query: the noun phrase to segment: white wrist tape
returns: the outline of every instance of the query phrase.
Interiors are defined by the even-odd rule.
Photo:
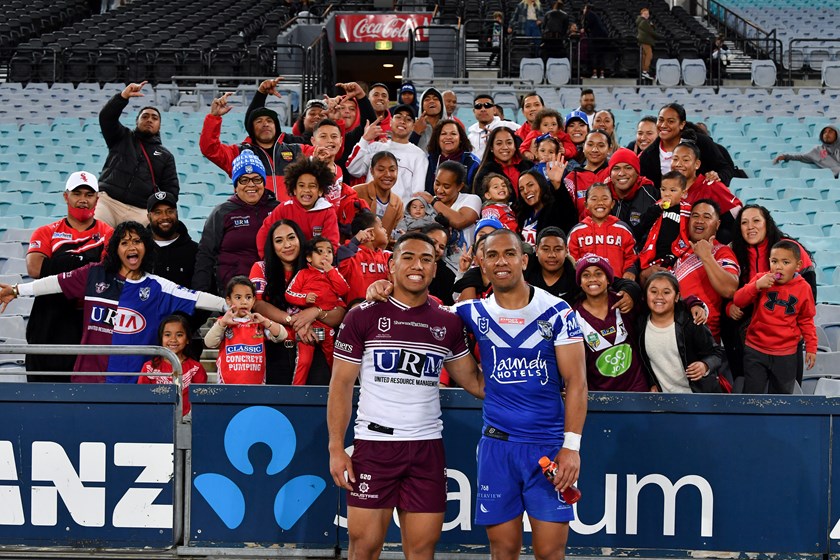
[[[581,435],[573,432],[564,432],[564,442],[562,447],[574,451],[580,451]]]

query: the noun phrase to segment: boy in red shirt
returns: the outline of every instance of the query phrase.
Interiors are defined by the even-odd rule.
[[[367,287],[375,281],[382,279],[388,279],[388,262],[392,252],[384,250],[388,243],[388,236],[379,217],[369,211],[363,211],[358,213],[351,224],[351,229],[353,236],[347,244],[340,247],[337,254],[339,265],[339,270],[350,286],[346,301],[351,302],[358,299],[365,299]]]
[[[635,242],[631,229],[610,212],[615,204],[609,186],[604,183],[594,183],[586,192],[586,208],[589,215],[585,218],[570,231],[567,242],[569,254],[577,261],[587,254],[594,254],[607,259],[616,275],[635,280],[636,274],[630,270],[636,261]]]
[[[325,317],[327,312],[337,307],[344,307],[345,303],[342,298],[346,297],[349,289],[347,281],[332,264],[334,256],[330,240],[317,235],[305,246],[305,254],[308,266],[297,273],[292,279],[286,291],[286,302],[302,309],[315,306],[319,311],[319,317]],[[314,345],[299,343],[296,366],[292,385],[305,385],[314,354]],[[317,319],[312,325],[329,367],[332,368],[333,359],[334,333],[333,329]]]
[[[769,380],[769,392],[775,394],[793,394],[797,373],[797,349],[800,339],[804,338],[806,350],[805,360],[808,370],[815,366],[817,339],[815,324],[815,303],[810,285],[797,273],[802,265],[801,254],[798,244],[789,240],[781,240],[773,246],[770,253],[770,272],[757,274],[751,282],[738,290],[732,300],[737,307],[755,306],[753,315],[747,330],[744,355],[745,393],[764,393]]]

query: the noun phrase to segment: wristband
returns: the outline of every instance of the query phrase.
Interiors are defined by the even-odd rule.
[[[285,323],[288,325],[290,325],[291,321],[291,315],[288,315],[288,313],[285,319]]]
[[[573,432],[564,432],[564,439],[563,448],[578,452],[580,451],[581,435]]]
[[[13,298],[18,298],[20,295],[18,284],[14,284],[12,287],[12,295],[15,297]]]
[[[430,205],[433,206],[435,206],[433,205],[441,200],[436,196],[433,196]]]
[[[270,330],[273,325],[273,320],[272,322],[270,319],[269,324],[266,328],[266,330]]]

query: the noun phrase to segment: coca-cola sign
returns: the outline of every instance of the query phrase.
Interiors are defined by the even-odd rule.
[[[408,42],[410,36],[417,28],[431,25],[431,14],[371,14],[367,15],[336,15],[336,33],[338,42],[350,43],[383,41],[400,42]],[[420,41],[427,41],[428,37],[424,29],[415,38]]]

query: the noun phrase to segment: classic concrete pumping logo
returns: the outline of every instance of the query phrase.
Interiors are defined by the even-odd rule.
[[[230,421],[224,434],[224,451],[231,465],[244,475],[254,475],[254,469],[248,457],[249,449],[258,442],[267,445],[272,453],[272,458],[266,469],[266,474],[272,476],[281,473],[291,462],[296,449],[296,436],[294,428],[286,416],[274,408],[262,406],[252,406],[239,412]],[[207,473],[196,476],[192,484],[229,529],[237,529],[245,518],[246,506],[245,496],[236,483],[225,475],[214,473]],[[278,492],[274,501],[274,516],[278,526],[284,530],[289,530],[312,505],[327,486],[322,478],[312,475],[302,475],[289,480]]]

